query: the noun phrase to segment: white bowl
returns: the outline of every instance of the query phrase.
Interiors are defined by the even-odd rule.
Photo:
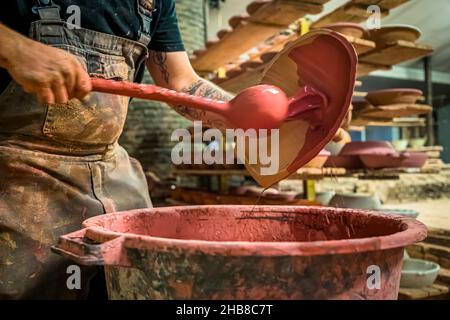
[[[331,200],[329,204],[330,207],[343,208],[358,209],[375,210],[379,210],[382,208],[380,200],[378,196],[374,196],[366,194],[358,194],[336,194]]]
[[[403,268],[401,274],[401,278],[400,287],[405,288],[420,288],[432,285],[435,281],[438,275],[440,270],[440,266],[436,263],[430,261],[418,259],[408,259],[403,261]]]

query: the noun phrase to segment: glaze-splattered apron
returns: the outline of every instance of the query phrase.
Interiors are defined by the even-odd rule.
[[[0,299],[11,298],[55,299],[85,297],[87,282],[94,269],[81,269],[81,290],[68,290],[66,281],[71,274],[67,274],[67,266],[74,264],[50,251],[50,246],[56,243],[59,236],[79,229],[83,220],[96,215],[116,211],[150,207],[151,203],[144,174],[138,162],[129,157],[127,153],[117,142],[123,128],[127,112],[128,99],[120,96],[92,93],[86,101],[71,100],[68,104],[43,105],[13,81],[0,96]],[[85,29],[75,29],[61,21],[53,8],[42,8],[38,11],[41,19],[31,24],[30,37],[45,44],[69,51],[81,61],[91,76],[133,81],[139,68],[147,56],[148,33],[142,33],[142,43]]]

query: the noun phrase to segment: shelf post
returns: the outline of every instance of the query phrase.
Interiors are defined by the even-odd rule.
[[[426,56],[423,60],[425,77],[426,91],[426,103],[431,106],[433,106],[433,93],[432,70],[432,60],[431,56]],[[427,146],[435,146],[434,113],[432,110],[427,116]]]

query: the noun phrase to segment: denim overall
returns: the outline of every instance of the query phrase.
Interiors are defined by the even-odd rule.
[[[89,278],[94,269],[81,269],[81,290],[69,290],[66,283],[68,278],[67,267],[73,263],[51,252],[50,247],[56,243],[59,236],[80,229],[82,221],[93,216],[111,212],[151,207],[147,184],[140,164],[128,154],[117,142],[125,122],[129,98],[93,92],[84,102],[74,99],[66,104],[45,105],[38,102],[34,95],[28,94],[13,80],[0,96],[0,299],[67,299],[84,297]],[[91,77],[133,81],[139,68],[148,56],[147,46],[150,40],[151,8],[147,7],[150,1],[136,0],[142,26],[139,42],[72,26],[61,20],[58,7],[48,0],[39,0],[34,8],[40,18],[31,24],[29,37],[37,41],[70,52],[82,62]]]

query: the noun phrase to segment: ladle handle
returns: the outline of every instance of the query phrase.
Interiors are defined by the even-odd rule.
[[[188,107],[222,114],[228,107],[228,103],[224,101],[219,101],[197,96],[193,96],[185,93],[181,93],[154,85],[147,85],[128,82],[111,80],[96,78],[92,78],[91,81],[93,91],[143,99],[165,102],[174,105],[182,105]]]

